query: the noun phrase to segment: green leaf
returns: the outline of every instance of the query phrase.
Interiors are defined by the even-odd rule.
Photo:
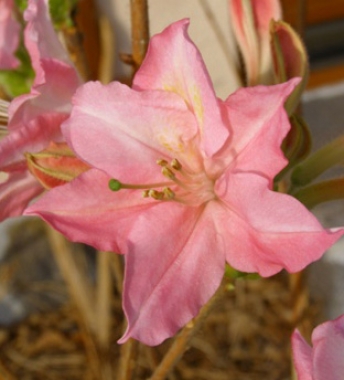
[[[294,197],[304,204],[307,208],[311,209],[317,205],[326,202],[336,200],[340,200],[344,199],[344,178],[337,178],[325,181],[316,183],[307,187],[304,187],[294,194]]]
[[[17,69],[13,70],[6,70],[0,71],[0,84],[8,96],[12,98],[30,92],[30,90],[34,76],[34,72],[32,68],[30,58],[25,48],[22,43],[21,44],[16,53],[17,58],[20,60],[21,64]]]
[[[21,13],[24,12],[27,7],[28,1],[29,0],[15,0],[15,3],[17,7]]]
[[[334,140],[324,146],[313,153],[305,160],[298,164],[294,169],[292,173],[291,178],[293,185],[299,187],[305,186],[309,184],[317,178],[323,173],[327,170],[337,165],[342,163],[344,160],[344,135],[341,135]]]
[[[226,264],[225,271],[225,276],[233,280],[241,278],[250,279],[259,279],[260,277],[260,275],[256,273],[247,273],[239,271],[230,266],[231,265]]]
[[[50,0],[49,5],[50,13],[54,24],[56,28],[71,27],[74,25],[72,14],[74,10],[78,0]]]

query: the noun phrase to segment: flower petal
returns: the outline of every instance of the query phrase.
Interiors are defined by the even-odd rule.
[[[295,366],[296,371],[298,376],[298,380],[315,380],[312,375],[312,349],[303,338],[298,330],[295,330],[292,336],[292,340],[293,358]],[[328,379],[332,379],[330,376]]]
[[[227,209],[218,219],[218,228],[226,237],[227,251],[227,259],[230,265],[239,270],[246,272],[257,272],[264,276],[271,276],[284,268],[291,273],[299,271],[312,262],[318,260],[327,249],[344,234],[344,229],[325,230],[316,219],[300,202],[288,195],[271,191],[268,179],[253,173],[231,172],[219,180],[216,189],[219,197],[225,202]]]
[[[281,16],[281,8],[279,0],[229,0],[229,7],[231,19],[233,26],[234,33],[244,60],[246,70],[248,85],[267,84],[271,84],[273,71],[272,61],[272,57],[270,49],[270,19],[280,20]]]
[[[221,148],[228,135],[228,131],[223,124],[217,99],[209,76],[200,53],[187,34],[187,29],[190,21],[185,19],[174,23],[165,29],[162,33],[158,34],[151,38],[147,54],[145,59],[134,79],[133,88],[140,90],[160,90],[169,91],[177,94],[183,98],[189,108],[195,116],[197,120],[199,131],[203,137],[202,142],[203,148],[207,156],[212,156],[215,152]]]
[[[22,214],[24,209],[32,199],[42,193],[44,190],[40,184],[36,180],[28,171],[17,171],[9,174],[8,178],[4,182],[0,183],[0,221],[10,217],[18,216]]]
[[[61,44],[55,32],[50,18],[48,4],[48,0],[29,0],[27,9],[24,14],[24,18],[28,23],[25,29],[24,35],[26,48],[28,49],[36,75],[34,83],[35,86],[45,82],[45,74],[41,64],[42,60],[54,58],[71,66],[71,62],[66,51]]]
[[[69,115],[71,108],[71,99],[76,89],[81,83],[74,68],[54,59],[42,61],[42,68],[45,74],[45,78],[46,82],[31,89],[31,93],[20,96],[14,99],[11,103],[9,110],[9,115],[10,119],[9,126],[9,131],[23,126],[21,125],[32,119],[43,114],[62,114]]]
[[[25,161],[24,154],[27,152],[38,152],[46,148],[50,141],[55,140],[55,141],[61,139],[60,126],[61,123],[67,116],[56,114],[48,115],[37,116],[36,118],[25,124],[24,121],[20,128],[14,130],[0,142],[0,167],[4,170],[8,166],[16,162]]]
[[[160,180],[164,179],[156,163],[157,159],[165,158],[184,157],[191,163],[199,165],[193,142],[197,135],[197,130],[193,116],[179,97],[172,93],[157,91],[149,91],[141,92],[135,91],[124,85],[114,82],[105,86],[97,82],[90,82],[80,88],[73,99],[74,105],[71,116],[62,128],[69,144],[80,157],[91,165],[104,171],[122,181],[129,181],[129,183],[141,183],[159,176]]]
[[[259,71],[260,67],[259,50],[259,41],[254,20],[254,14],[250,0],[244,2],[244,0],[229,0],[229,11],[233,27],[233,31],[243,58],[246,71],[247,81],[249,85],[254,85],[259,83]]]
[[[186,207],[179,204],[166,202],[158,206],[139,216],[128,236],[124,293],[124,307],[128,322],[128,329],[118,343],[122,343],[131,337],[151,346],[159,344],[167,338],[173,335],[184,325],[198,314],[199,310],[215,292],[223,277],[225,260],[224,259],[222,239],[218,234],[214,225],[211,204],[207,205],[206,210]]]
[[[19,66],[19,61],[15,56],[15,52],[18,47],[19,43],[20,33],[20,26],[13,16],[13,0],[1,0],[0,3],[0,69],[3,70],[14,69]]]
[[[314,330],[312,335],[313,351],[313,380],[321,380],[325,379],[338,380],[343,380],[344,366],[343,356],[344,348],[344,316],[342,316],[333,321],[329,321],[320,325]]]
[[[260,83],[265,84],[269,84],[273,83],[273,67],[272,54],[270,44],[270,24],[271,20],[280,20],[282,17],[282,12],[281,7],[280,0],[251,0],[255,18],[256,28],[259,36],[260,44]]]
[[[25,211],[25,215],[38,215],[71,240],[88,244],[105,251],[123,251],[120,243],[126,240],[127,235],[138,215],[151,207],[156,205],[156,201],[142,198],[141,192],[125,190],[114,193],[108,188],[109,177],[102,172],[95,169],[91,169],[71,182],[53,189],[48,192]]]
[[[269,177],[274,177],[287,163],[287,162],[280,147],[283,140],[290,128],[290,124],[286,113],[284,109],[284,103],[288,96],[293,90],[299,81],[299,79],[294,79],[286,83],[274,86],[259,86],[251,88],[240,89],[232,95],[226,100],[226,110],[232,131],[230,144],[229,148],[230,154],[225,150],[225,154],[232,160],[234,159],[233,165],[237,170],[250,171],[256,171]]]

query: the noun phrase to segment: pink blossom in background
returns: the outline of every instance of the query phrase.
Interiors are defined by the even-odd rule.
[[[70,147],[93,168],[66,185],[52,189],[25,211],[29,215],[38,215],[72,240],[88,243],[101,250],[125,253],[126,265],[123,304],[129,327],[120,341],[133,337],[149,345],[159,344],[195,316],[218,288],[223,276],[226,262],[243,272],[258,272],[264,276],[271,276],[284,268],[291,272],[299,271],[316,259],[343,234],[343,230],[325,230],[308,210],[293,197],[272,191],[273,178],[287,163],[279,146],[291,127],[283,105],[299,81],[295,79],[281,85],[240,89],[223,101],[217,98],[200,54],[187,34],[188,20],[183,20],[173,24],[151,39],[147,55],[134,80],[133,88],[114,82],[105,86],[95,81],[79,87],[74,98],[71,116],[61,127]]]
[[[17,68],[19,64],[19,60],[15,57],[15,53],[18,47],[20,38],[20,26],[14,17],[13,12],[13,7],[14,5],[13,0],[1,0],[0,3],[0,70],[7,70]]]
[[[280,20],[282,17],[281,5],[279,0],[228,0],[229,4],[230,16],[234,33],[240,50],[242,54],[246,71],[248,85],[255,85],[260,83],[267,84],[273,83],[273,68],[272,57],[270,49],[270,20]]]
[[[305,340],[297,329],[293,334],[292,339],[292,343],[294,362],[296,370],[298,376],[298,380],[342,380],[344,372],[344,314],[335,320],[326,322],[315,328],[312,334],[312,348]]]
[[[0,182],[0,220],[13,216],[20,215],[30,201],[45,190],[29,172],[24,154],[28,152],[35,153],[47,148],[51,141],[59,142],[63,140],[60,128],[61,123],[68,117],[71,107],[71,98],[76,89],[81,83],[80,79],[66,52],[60,43],[54,30],[48,13],[47,0],[29,0],[28,8],[25,12],[24,17],[27,22],[24,35],[26,48],[28,49],[36,75],[34,83],[30,93],[15,98],[10,105],[9,112],[8,133],[6,137],[0,141],[0,171],[7,173],[7,177]]]

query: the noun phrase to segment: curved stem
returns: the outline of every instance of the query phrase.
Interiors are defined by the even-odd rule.
[[[129,380],[133,379],[136,365],[135,364],[138,352],[138,348],[139,342],[133,339],[130,339],[121,347],[120,362],[118,374],[118,380]]]
[[[73,257],[69,244],[63,235],[53,229],[49,226],[47,226],[47,234],[52,251],[56,262],[69,290],[70,294],[84,321],[86,326],[92,331],[94,331],[95,325],[95,315],[93,309],[93,294],[91,286],[87,278],[81,270],[78,267]]]
[[[99,343],[102,350],[107,351],[109,347],[110,343],[111,317],[111,305],[112,285],[112,281],[110,263],[114,254],[110,252],[104,252],[98,251],[97,254],[97,314],[97,338]]]
[[[161,380],[165,379],[168,374],[174,367],[186,350],[191,340],[195,334],[199,329],[210,312],[217,303],[219,299],[223,297],[226,292],[225,286],[221,286],[221,287],[212,298],[201,310],[198,316],[187,324],[175,339],[171,347],[164,357],[162,361],[153,374],[149,380]]]

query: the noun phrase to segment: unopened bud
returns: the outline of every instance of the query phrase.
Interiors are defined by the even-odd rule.
[[[26,153],[25,156],[27,161],[28,169],[46,189],[50,189],[54,187],[62,185],[72,180],[82,173],[88,170],[89,166],[76,157],[67,145],[66,143],[54,143],[52,142],[47,149],[37,153]]]

